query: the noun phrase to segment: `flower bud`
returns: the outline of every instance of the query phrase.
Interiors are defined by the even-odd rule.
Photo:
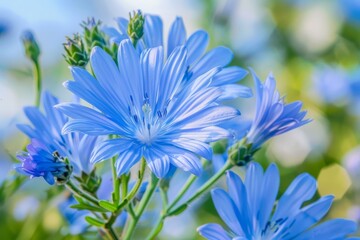
[[[247,164],[249,162],[253,160],[253,154],[256,152],[252,151],[252,147],[251,144],[248,144],[243,140],[240,141],[236,142],[234,145],[229,148],[228,153],[229,158],[231,162],[235,165],[239,166],[243,166]]]
[[[40,49],[37,42],[36,41],[32,32],[30,31],[24,31],[21,37],[24,47],[26,56],[31,60],[34,62],[38,62],[38,59],[40,55]]]
[[[103,48],[106,46],[106,42],[104,33],[99,29],[101,24],[101,20],[96,22],[94,18],[88,18],[88,20],[83,22],[81,26],[84,28],[84,38],[88,52],[91,52],[91,49],[96,46]]]
[[[138,12],[133,11],[133,17],[130,12],[129,15],[129,22],[127,32],[132,41],[134,46],[136,46],[137,42],[142,38],[144,31],[144,25],[145,19],[140,10],[136,11]]]
[[[75,34],[73,38],[67,37],[67,42],[63,44],[66,54],[64,54],[64,57],[67,63],[72,66],[76,66],[85,67],[88,62],[89,59],[83,41],[79,35]]]

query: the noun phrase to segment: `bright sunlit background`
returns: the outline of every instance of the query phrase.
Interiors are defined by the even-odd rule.
[[[159,0],[51,0],[22,1],[18,0],[1,0],[0,7],[0,182],[14,175],[13,164],[9,154],[13,155],[25,145],[25,138],[16,127],[16,123],[27,122],[21,108],[33,104],[34,95],[31,64],[25,57],[20,36],[24,30],[32,30],[41,48],[41,62],[43,69],[44,89],[49,90],[64,101],[72,97],[62,86],[62,82],[71,78],[67,65],[62,56],[65,37],[81,31],[80,23],[90,17],[100,19],[104,25],[115,26],[114,17],[127,16],[130,11],[140,9],[146,13],[158,14],[163,18],[165,33],[177,15],[183,17],[188,34],[201,27],[210,33],[210,46],[223,45],[230,47],[235,53],[233,64],[246,68],[252,67],[263,80],[270,71],[275,75],[279,90],[288,101],[301,100],[314,121],[306,126],[273,139],[255,156],[265,167],[271,162],[277,162],[281,170],[281,190],[285,189],[294,177],[302,172],[308,172],[318,179],[318,196],[333,194],[336,200],[328,217],[345,217],[360,222],[360,0],[183,0],[179,1]],[[72,232],[57,209],[63,198],[55,196],[57,191],[50,187],[41,179],[34,179],[27,182],[9,198],[0,203],[0,231],[4,239],[81,239],[85,236],[70,236]],[[195,228],[205,222],[219,221],[210,200],[204,200],[202,204],[195,204],[191,210],[182,217],[170,219],[165,225],[162,239],[198,239]],[[242,110],[244,119],[252,116],[253,99],[230,102]],[[243,83],[253,88],[252,81],[249,75]]]

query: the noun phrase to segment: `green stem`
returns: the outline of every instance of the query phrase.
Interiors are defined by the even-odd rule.
[[[34,72],[35,90],[35,106],[39,107],[40,106],[41,90],[42,83],[41,78],[41,70],[40,65],[38,61],[35,61],[34,64]]]
[[[182,198],[184,195],[189,189],[195,181],[197,178],[197,176],[192,174],[188,179],[182,188],[179,193],[168,207],[168,210],[172,209]],[[204,169],[206,165],[209,161],[202,159],[202,165]]]
[[[137,182],[133,188],[130,192],[126,197],[122,199],[122,201],[118,206],[117,210],[111,214],[111,215],[106,224],[108,226],[112,226],[118,216],[121,212],[124,207],[129,203],[129,207],[131,204],[131,202],[137,193],[142,183],[145,171],[146,164],[145,159],[142,159],[141,161],[139,173],[139,178]]]
[[[109,238],[109,239],[113,240],[117,240],[120,238],[118,238],[116,233],[112,227],[106,227],[106,225],[103,229]]]
[[[88,194],[84,191],[80,189],[74,184],[73,184],[71,180],[70,180],[66,183],[66,187],[74,194],[80,197],[85,199],[94,204],[97,206],[99,206],[98,200],[92,196]]]
[[[147,188],[137,208],[135,213],[135,217],[131,220],[128,227],[123,239],[127,240],[131,239],[137,224],[143,213],[157,187],[159,180],[154,174],[152,174],[150,183]]]
[[[138,179],[134,186],[130,192],[126,197],[126,199],[131,200],[136,195],[138,191],[141,186],[143,179],[145,171],[146,166],[146,162],[144,158],[141,159],[140,168],[138,174]]]
[[[212,177],[204,184],[203,184],[201,188],[200,188],[187,200],[185,204],[188,205],[198,198],[201,195],[208,190],[223,176],[225,172],[234,166],[230,160],[227,160],[223,167]],[[170,209],[169,209],[170,211],[172,210]],[[176,210],[177,209],[173,210],[176,211]]]
[[[111,160],[112,177],[113,179],[113,196],[112,194],[114,204],[118,205],[119,204],[120,196],[120,184],[118,179],[116,170],[115,165],[116,161],[116,157],[113,157]]]

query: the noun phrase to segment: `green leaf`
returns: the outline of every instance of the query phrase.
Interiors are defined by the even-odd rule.
[[[81,210],[88,210],[98,212],[108,212],[108,210],[103,208],[98,207],[85,204],[74,204],[76,205],[72,205],[71,208]]]
[[[117,208],[113,203],[107,201],[101,200],[100,202],[99,200],[99,205],[104,208],[112,212],[114,212],[118,209]]]
[[[180,214],[187,209],[188,205],[187,204],[183,204],[177,208],[173,211],[167,214],[169,216],[175,216]]]
[[[105,223],[101,220],[88,216],[86,216],[85,219],[89,224],[97,227],[103,227]]]

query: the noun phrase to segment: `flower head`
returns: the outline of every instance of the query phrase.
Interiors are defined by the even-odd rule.
[[[44,92],[42,96],[42,104],[46,114],[41,113],[37,107],[25,107],[24,112],[32,124],[32,126],[25,124],[17,124],[18,128],[31,139],[36,142],[36,146],[43,146],[41,147],[31,148],[32,150],[29,154],[30,159],[26,160],[29,162],[32,154],[37,154],[43,156],[47,159],[51,157],[54,152],[57,152],[61,158],[67,158],[73,167],[75,172],[79,173],[82,171],[86,173],[90,173],[92,169],[92,165],[89,161],[91,153],[99,138],[93,136],[89,136],[81,133],[73,133],[62,135],[61,130],[62,128],[68,120],[66,116],[56,109],[53,106],[59,103],[58,99],[47,92]],[[44,153],[43,149],[47,149],[47,154]],[[34,150],[40,150],[39,154]]]
[[[65,183],[69,178],[72,172],[72,168],[58,153],[55,149],[50,149],[52,147],[46,146],[37,140],[33,138],[31,142],[27,147],[27,152],[21,152],[17,154],[17,157],[22,163],[15,167],[17,171],[26,175],[30,175],[32,177],[43,177],[48,183],[52,185],[56,182],[59,184]]]
[[[256,88],[256,113],[247,136],[247,143],[251,144],[251,149],[256,150],[261,147],[262,144],[272,137],[279,135],[301,126],[310,122],[311,120],[305,118],[307,111],[301,111],[302,106],[302,102],[298,101],[286,104],[276,89],[276,82],[272,74],[269,74],[263,85],[259,79],[253,71],[253,76]]]
[[[144,156],[152,172],[158,177],[164,177],[169,170],[171,164],[195,174],[200,174],[201,166],[198,155],[210,160],[212,152],[208,143],[228,136],[228,131],[216,126],[223,121],[239,115],[239,111],[230,107],[218,105],[216,101],[222,94],[221,86],[214,86],[210,84],[216,74],[221,70],[216,67],[198,77],[190,83],[183,85],[182,81],[185,75],[188,64],[188,49],[184,46],[176,47],[165,62],[163,46],[145,49],[139,56],[129,39],[125,39],[119,44],[117,65],[106,52],[97,47],[93,49],[90,60],[96,79],[84,69],[73,67],[72,72],[75,81],[69,81],[64,84],[69,90],[95,107],[90,108],[77,104],[62,104],[57,107],[72,118],[63,129],[64,133],[78,131],[91,135],[102,135],[113,134],[121,137],[106,141],[97,146],[91,159],[95,163],[118,154],[116,165],[119,176],[125,173]]]
[[[352,221],[343,219],[335,219],[316,225],[325,215],[328,211],[333,200],[333,196],[326,196],[304,207],[303,203],[311,199],[314,195],[316,191],[316,180],[308,174],[301,174],[295,179],[280,198],[274,210],[275,201],[278,193],[279,185],[279,173],[275,164],[270,165],[265,173],[260,165],[256,163],[251,163],[244,182],[233,172],[227,172],[227,178],[228,192],[221,189],[216,189],[212,190],[212,198],[217,211],[230,230],[230,232],[225,231],[223,227],[217,224],[207,224],[198,228],[199,233],[206,238],[212,240],[249,239],[280,239],[284,240],[291,239],[345,239],[347,235],[356,232],[356,223]]]

